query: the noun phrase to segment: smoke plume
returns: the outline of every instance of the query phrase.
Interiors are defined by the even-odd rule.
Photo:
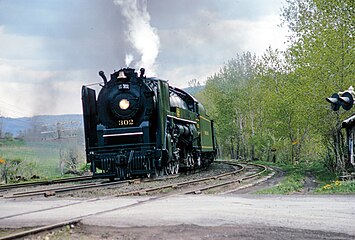
[[[146,68],[151,74],[155,74],[155,61],[158,55],[159,51],[160,42],[159,37],[157,34],[157,30],[150,25],[150,16],[147,10],[147,0],[114,0],[115,4],[121,7],[121,13],[125,18],[128,24],[126,32],[125,31],[127,39],[133,48],[141,55],[141,59],[135,64],[135,68],[138,69],[142,67]],[[132,54],[126,54],[125,61],[126,59],[126,64],[130,64],[134,60]]]
[[[132,54],[126,54],[125,59],[125,63],[127,67],[129,67],[131,63],[134,59],[134,58]]]

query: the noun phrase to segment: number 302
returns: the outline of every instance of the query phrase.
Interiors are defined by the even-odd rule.
[[[134,123],[133,119],[128,119],[130,120],[118,120],[118,125],[121,126],[133,125]]]

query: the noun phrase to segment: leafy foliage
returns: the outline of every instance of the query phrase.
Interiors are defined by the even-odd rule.
[[[342,110],[337,113],[331,111],[325,99],[334,92],[347,89],[355,78],[354,69],[354,49],[355,11],[354,2],[350,0],[339,1],[305,0],[287,0],[287,5],[282,11],[283,24],[287,25],[290,31],[289,41],[289,48],[284,53],[270,47],[260,58],[248,52],[244,53],[229,61],[221,68],[219,72],[208,78],[205,89],[197,96],[206,106],[216,123],[219,144],[221,153],[232,158],[237,158],[271,160],[291,163],[308,162],[317,159],[325,159],[328,167],[333,170],[345,171],[345,154],[344,135],[340,130],[340,122],[353,111],[347,112]]]
[[[29,163],[20,159],[6,159],[0,158],[0,180],[5,182],[6,183],[11,182],[15,182],[19,181],[28,180],[36,176],[36,165],[33,163]]]
[[[320,193],[325,193],[329,194],[338,193],[354,193],[355,191],[355,181],[332,181],[329,183],[324,185],[315,192]]]
[[[62,145],[59,152],[60,156],[59,166],[61,173],[61,175],[68,174],[80,174],[83,169],[84,171],[83,165],[85,161],[84,160],[85,157],[81,149],[76,143],[75,141],[69,141],[67,145]]]

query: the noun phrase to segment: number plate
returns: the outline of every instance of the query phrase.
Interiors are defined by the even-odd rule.
[[[119,126],[127,126],[134,125],[134,123],[133,119],[129,119],[127,120],[118,120],[118,122],[117,122]]]

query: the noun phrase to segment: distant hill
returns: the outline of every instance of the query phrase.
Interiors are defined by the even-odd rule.
[[[50,130],[55,130],[58,123],[64,126],[64,128],[79,128],[79,127],[83,128],[83,118],[82,114],[66,114],[64,115],[43,115],[31,117],[13,118],[0,118],[0,129],[3,134],[7,132],[11,134],[16,137],[22,132],[35,127],[44,128]],[[204,86],[198,86],[185,88],[183,90],[194,96],[204,89]]]
[[[195,96],[205,88],[204,84],[203,86],[199,86],[184,88],[183,90],[192,95]]]
[[[9,132],[14,136],[18,136],[20,133],[25,131],[34,127],[39,127],[43,128],[44,127],[48,129],[55,129],[58,123],[64,125],[68,128],[73,127],[77,128],[79,126],[83,126],[83,118],[81,114],[68,114],[66,115],[44,115],[31,117],[13,118],[0,118],[0,128],[3,133]]]

